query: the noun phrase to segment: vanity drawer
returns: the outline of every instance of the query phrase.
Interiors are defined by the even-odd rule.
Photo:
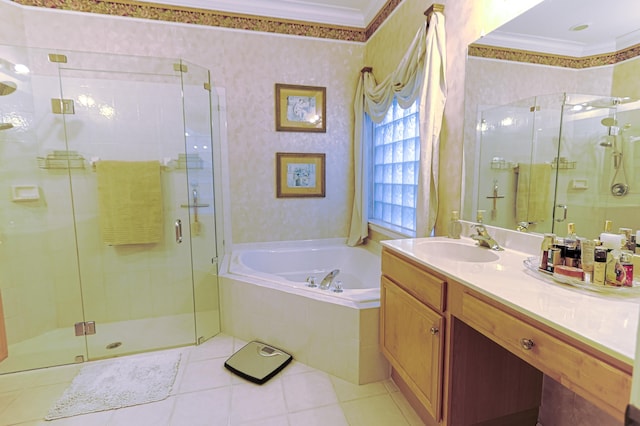
[[[424,270],[410,262],[399,257],[385,249],[382,253],[381,264],[382,262],[382,273],[401,287],[421,302],[441,312],[445,310],[445,300],[446,282],[444,279],[437,276]]]
[[[547,332],[464,291],[461,307],[461,320],[571,390],[588,399],[601,408],[617,418],[622,416],[629,401],[631,385],[631,377],[629,373],[605,361],[602,355],[594,350],[590,352],[585,348],[580,348]]]

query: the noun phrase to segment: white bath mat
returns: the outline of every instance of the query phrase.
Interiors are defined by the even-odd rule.
[[[163,400],[168,396],[175,380],[180,361],[180,353],[163,353],[150,355],[126,357],[111,361],[99,362],[85,366],[80,371],[58,401],[50,409],[44,420],[49,420],[89,413],[114,409]]]

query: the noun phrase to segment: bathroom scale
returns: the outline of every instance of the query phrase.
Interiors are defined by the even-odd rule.
[[[224,364],[227,369],[240,376],[252,382],[259,384],[265,383],[290,363],[293,358],[290,354],[266,344],[256,341],[252,341],[233,354]]]

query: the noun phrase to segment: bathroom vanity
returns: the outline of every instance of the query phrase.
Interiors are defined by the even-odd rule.
[[[438,237],[387,241],[383,242],[381,287],[380,342],[382,352],[392,365],[394,378],[427,425],[536,425],[541,397],[544,373],[622,422],[629,401],[638,316],[638,299],[593,294],[551,283],[541,279],[522,265],[528,254],[508,249],[500,253],[476,246],[471,239],[453,240]]]

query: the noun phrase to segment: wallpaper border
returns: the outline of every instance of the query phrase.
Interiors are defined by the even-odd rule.
[[[577,57],[557,55],[524,50],[515,49],[477,44],[471,44],[468,48],[468,55],[481,58],[503,60],[569,68],[578,69],[582,69],[616,64],[623,61],[640,56],[640,43],[615,52],[582,57]]]
[[[25,6],[36,7],[126,17],[199,25],[300,36],[356,42],[366,42],[392,13],[403,0],[388,0],[381,10],[366,28],[361,28],[308,22],[226,12],[204,9],[143,2],[132,0],[11,0],[16,3]]]

